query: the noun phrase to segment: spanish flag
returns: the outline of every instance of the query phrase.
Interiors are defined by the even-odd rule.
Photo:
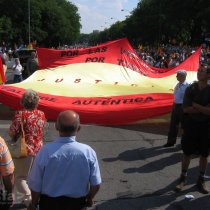
[[[32,75],[22,82],[13,84],[0,85],[0,102],[16,110],[21,109],[20,99],[27,88],[37,91],[40,97],[38,109],[44,111],[48,120],[56,121],[58,115],[61,111],[71,109],[79,113],[81,122],[83,124],[112,125],[119,125],[135,123],[145,120],[165,115],[171,113],[173,102],[173,89],[177,82],[176,75],[176,71],[182,69],[187,70],[187,80],[189,83],[197,80],[197,70],[199,66],[199,62],[201,47],[194,53],[178,66],[163,69],[152,67],[139,57],[127,39],[123,38],[118,40],[111,41],[87,48],[58,50],[43,48],[37,48],[37,52],[40,70],[34,72]]]
[[[4,75],[4,70],[1,57],[0,58],[0,84],[4,83],[6,80],[5,73]]]

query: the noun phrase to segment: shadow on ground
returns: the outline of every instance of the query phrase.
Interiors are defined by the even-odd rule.
[[[116,199],[105,201],[99,204],[95,208],[95,210],[150,210],[154,209],[161,210],[210,210],[210,196],[199,193],[195,185],[198,175],[199,171],[198,167],[194,167],[189,170],[188,175],[189,173],[188,181],[185,187],[182,191],[178,193],[174,191],[176,185],[179,177],[168,185],[163,187],[163,188],[148,194],[144,194],[144,192],[130,194],[129,196],[119,197]],[[189,195],[194,195],[193,194],[198,196],[193,199],[188,199],[184,196]]]
[[[143,147],[141,147],[136,149],[128,150],[125,151],[121,153],[116,157],[113,157],[101,159],[105,162],[111,162],[119,160],[124,161],[129,161],[144,160],[148,158],[155,157],[163,154],[164,152],[165,154],[167,153],[169,154],[180,151],[180,149],[179,147],[163,148],[163,146],[158,146],[149,148]],[[174,159],[180,159],[180,155],[178,155],[178,157],[176,153],[177,158]],[[170,159],[172,159],[173,158],[167,157]]]
[[[143,197],[136,198],[132,199],[125,199],[111,200],[107,202],[102,203],[96,206],[95,210],[150,210],[154,209],[161,210],[209,210],[210,205],[210,201],[209,196],[207,196],[196,198],[192,200],[186,200],[184,194],[180,194],[178,195],[172,192],[172,194],[160,196],[152,196],[154,197],[148,196],[147,198]],[[180,201],[176,201],[177,197],[178,196],[179,196]],[[188,192],[186,190],[185,193],[189,193],[191,189],[189,189]]]

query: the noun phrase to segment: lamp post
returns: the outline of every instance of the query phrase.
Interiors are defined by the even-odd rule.
[[[29,40],[28,39],[30,45],[31,42],[30,29],[30,21],[31,23],[30,18],[31,20],[30,13],[30,0],[28,0],[28,30],[29,30],[28,34],[29,32],[28,36]]]

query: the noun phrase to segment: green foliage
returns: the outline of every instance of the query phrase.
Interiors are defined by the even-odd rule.
[[[117,30],[115,25],[111,26],[108,30],[100,32],[95,38],[99,41],[104,37],[103,41],[108,41],[106,40],[121,38],[122,34],[127,37],[132,43],[137,44],[141,43],[144,44],[156,44],[174,42],[178,43],[193,44],[201,44],[203,40],[202,34],[206,33],[210,33],[210,0],[139,0],[137,8],[132,11],[132,15],[125,20],[121,26]]]
[[[167,43],[172,41],[177,43],[194,44],[200,44],[203,40],[203,34],[210,33],[210,0],[139,0],[137,7],[133,10],[131,15],[122,22],[118,21],[109,28],[97,33],[92,33],[88,35],[80,34],[80,18],[77,7],[68,0],[1,0],[0,3],[0,40],[7,42],[15,42],[18,44],[23,43],[28,44],[29,39],[28,2],[30,1],[30,9],[31,13],[30,30],[31,41],[36,40],[39,45],[47,47],[55,47],[64,44],[71,44],[79,41],[88,42],[93,45],[110,40],[118,39],[126,36],[133,44],[152,44]]]
[[[11,19],[5,16],[1,16],[3,17],[0,17],[0,33],[2,38],[10,37],[11,38],[12,36]]]
[[[29,12],[28,5],[29,1],[30,1],[30,31],[31,41],[36,40],[40,45],[48,47],[57,46],[60,44],[70,44],[76,40],[79,36],[81,26],[80,23],[80,18],[77,7],[68,1],[66,0],[14,0],[0,0],[0,39],[4,39],[4,41],[8,42],[12,40],[13,42],[22,43],[28,44],[29,38]]]

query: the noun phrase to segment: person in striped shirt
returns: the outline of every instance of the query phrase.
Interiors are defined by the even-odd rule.
[[[7,146],[3,138],[0,137],[0,177],[2,180],[2,184],[0,184],[0,209],[3,210],[8,210],[13,204],[13,198],[14,180],[14,164],[11,155]]]

